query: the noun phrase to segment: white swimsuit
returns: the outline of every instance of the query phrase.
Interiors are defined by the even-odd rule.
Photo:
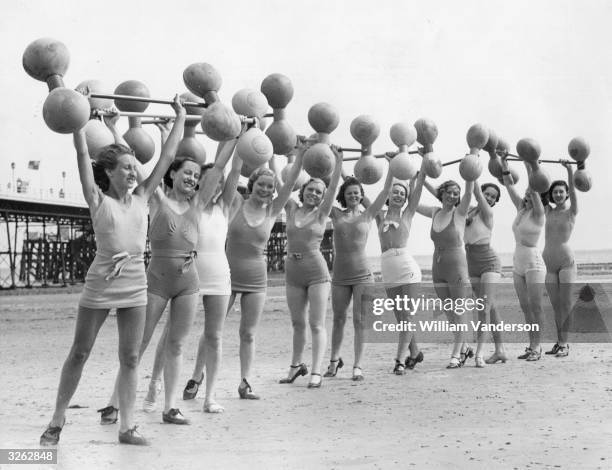
[[[224,214],[221,200],[214,205],[211,212],[202,212],[199,225],[199,237],[196,249],[197,253],[196,264],[200,281],[200,295],[231,295],[231,287],[230,271],[225,251],[225,245],[228,227],[228,221]]]

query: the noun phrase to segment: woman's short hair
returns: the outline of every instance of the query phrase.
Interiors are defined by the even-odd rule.
[[[566,201],[569,196],[569,186],[567,182],[563,180],[556,180],[551,183],[551,184],[546,194],[547,194],[549,201],[553,201],[554,203],[553,195],[553,191],[556,186],[563,186],[565,189],[567,194],[566,197]]]
[[[340,187],[336,199],[344,209],[348,206],[346,204],[345,193],[346,189],[350,186],[358,186],[360,190],[361,196],[362,201],[364,196],[364,191],[362,186],[358,179],[352,176],[348,176]]]
[[[481,191],[483,192],[488,188],[492,188],[496,190],[497,194],[495,201],[495,202],[499,202],[501,193],[499,186],[493,183],[485,183],[481,185]]]
[[[261,167],[254,170],[249,177],[248,181],[247,186],[248,193],[251,193],[254,184],[260,176],[268,176],[272,177],[274,182],[274,186],[276,186],[276,176],[274,172],[270,169],[266,167]]]
[[[441,201],[442,201],[442,197],[444,193],[448,190],[448,188],[452,186],[456,186],[458,187],[460,192],[461,192],[461,187],[456,181],[452,180],[448,180],[444,182],[437,188],[437,199]],[[459,204],[460,200],[458,200],[455,205],[456,206],[460,205]]]
[[[300,188],[298,196],[300,202],[303,203],[304,201],[303,195],[306,188],[310,183],[318,183],[323,185],[325,189],[324,188],[324,192],[327,188],[327,186],[323,180],[319,178],[310,178],[307,182],[303,184]]]
[[[104,192],[108,190],[110,186],[110,181],[106,172],[106,170],[113,170],[117,167],[118,161],[118,157],[125,154],[134,155],[134,151],[130,148],[121,144],[112,144],[101,148],[96,154],[92,165],[94,176],[94,181],[100,188]]]
[[[393,183],[391,187],[392,188],[395,186],[400,186],[404,188],[406,193],[406,197],[405,198],[407,202],[409,195],[410,191],[408,186],[404,183],[399,181],[397,181]],[[385,202],[385,203],[388,207],[389,203],[389,198],[387,198]]]
[[[200,172],[202,167],[193,157],[187,156],[181,156],[175,158],[166,172],[163,178],[164,184],[169,188],[173,188],[173,181],[171,176],[171,172],[180,170],[186,162],[192,162],[196,164],[200,167]]]

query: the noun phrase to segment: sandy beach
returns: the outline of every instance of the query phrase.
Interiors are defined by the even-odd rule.
[[[256,373],[251,383],[263,399],[257,402],[239,400],[236,391],[240,379],[238,371],[238,312],[233,310],[226,324],[222,367],[216,399],[227,408],[221,416],[202,413],[203,397],[179,405],[194,424],[184,427],[161,424],[161,413],[136,412],[141,431],[154,443],[149,449],[124,446],[117,443],[117,426],[99,426],[96,409],[106,405],[117,367],[115,316],[111,316],[103,326],[71,405],[60,443],[57,464],[46,468],[183,468],[191,466],[211,468],[441,468],[612,468],[612,410],[609,405],[612,394],[612,346],[608,343],[572,344],[571,354],[565,360],[547,356],[537,363],[527,363],[515,359],[525,344],[507,344],[510,362],[477,369],[471,359],[462,370],[447,370],[448,344],[421,344],[426,360],[404,376],[392,375],[395,344],[385,343],[367,344],[364,366],[365,382],[355,383],[350,380],[352,359],[352,327],[348,327],[342,354],[347,364],[334,379],[325,379],[320,390],[309,390],[303,377],[290,386],[276,383],[286,373],[291,347],[290,325],[282,285],[271,287],[257,341]],[[39,437],[51,417],[61,367],[72,340],[78,292],[57,291],[32,295],[5,295],[1,297],[0,350],[2,365],[0,448],[37,448]],[[204,318],[199,313],[186,348],[183,378],[188,380]],[[142,361],[137,402],[140,410],[154,354],[151,347]],[[513,297],[500,300],[502,310],[517,309]]]

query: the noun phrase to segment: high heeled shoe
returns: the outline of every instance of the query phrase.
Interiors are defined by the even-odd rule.
[[[321,374],[313,373],[311,373],[311,378],[309,384],[308,382],[307,388],[312,389],[316,389],[321,388],[322,383],[322,379]]]
[[[183,400],[190,400],[195,398],[198,392],[199,387],[202,383],[204,379],[204,373],[202,373],[200,381],[196,381],[192,379],[188,380],[183,392]]]
[[[304,376],[308,374],[308,370],[305,364],[302,363],[297,365],[291,365],[290,367],[292,370],[295,369],[291,375],[285,378],[279,380],[279,384],[291,384],[300,376]]]
[[[243,399],[254,400],[259,400],[261,396],[254,394],[250,385],[244,377],[238,389],[239,398]]]
[[[405,366],[399,359],[395,359],[395,366],[393,370],[394,374],[397,375],[405,375]]]
[[[61,426],[51,426],[49,425],[40,438],[40,446],[52,446],[57,445],[60,439],[60,434],[66,421],[65,417]]]
[[[355,381],[362,381],[364,380],[364,376],[361,367],[355,366],[354,368],[353,366],[353,371],[352,380]]]
[[[531,347],[526,347],[524,353],[516,357],[519,359],[527,359],[530,355],[532,351]]]
[[[446,367],[448,369],[455,369],[460,368],[463,364],[460,357],[456,356],[451,356],[449,363]]]
[[[474,352],[472,348],[468,346],[467,346],[465,350],[466,351],[461,352],[460,355],[461,366],[465,365],[465,361],[466,362],[468,358],[470,358],[474,357]]]
[[[555,357],[559,358],[562,357],[567,357],[569,354],[569,348],[570,348],[569,344],[565,344],[567,345],[559,346],[559,347],[556,354],[555,353]]]
[[[111,405],[110,404],[109,406],[102,408],[97,410],[97,412],[101,413],[100,420],[100,425],[109,425],[117,423],[118,419],[119,411],[120,410]]]
[[[329,364],[327,372],[323,376],[327,378],[330,377],[335,377],[339,369],[341,369],[344,365],[344,363],[341,357],[336,360],[330,360],[330,364]]]
[[[542,348],[540,346],[539,350],[531,349],[531,351],[526,359],[526,361],[533,362],[533,361],[537,361],[541,359],[542,352]]]
[[[419,352],[416,357],[412,358],[411,356],[407,356],[405,360],[405,367],[410,370],[414,369],[417,364],[423,361],[424,357],[424,356],[421,350]]]
[[[556,355],[561,347],[558,342],[552,346],[551,350],[545,352],[544,354],[547,355]]]

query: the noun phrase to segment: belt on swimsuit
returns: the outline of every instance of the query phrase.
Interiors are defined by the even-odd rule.
[[[306,255],[319,252],[321,250],[315,249],[303,252],[288,252],[286,256],[291,257],[297,260],[301,260]]]
[[[382,252],[382,255],[390,256],[394,256],[403,255],[401,254],[409,253],[407,247],[403,247],[399,248],[389,248]]]
[[[465,244],[465,247],[466,251],[474,251],[479,250],[484,251],[490,249],[490,244],[488,243],[484,243],[480,244]]]
[[[516,243],[516,249],[521,248],[525,248],[530,250],[534,249],[538,249],[537,248],[536,246],[528,246],[523,244],[519,242],[520,243]]]
[[[142,253],[135,254],[131,254],[126,251],[125,251],[112,255],[102,252],[98,252],[95,254],[105,257],[111,258],[113,262],[113,266],[109,269],[104,278],[106,282],[117,277],[120,276],[123,269],[131,260],[142,257]]]
[[[152,254],[152,258],[176,258],[185,260],[183,264],[177,271],[181,274],[185,274],[191,267],[194,261],[197,256],[197,251],[193,250],[192,251],[170,250],[155,250]]]

